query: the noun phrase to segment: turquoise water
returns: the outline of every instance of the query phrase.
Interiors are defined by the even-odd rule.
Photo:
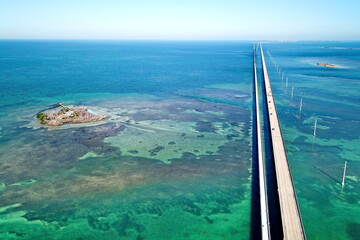
[[[274,43],[264,44],[264,48],[268,51],[267,58],[268,66],[285,143],[305,227],[308,239],[359,239],[360,235],[360,181],[360,114],[360,97],[359,93],[360,85],[360,42],[311,42],[309,43]],[[346,160],[348,165],[344,188],[341,187],[344,163]],[[338,65],[340,68],[328,68],[316,65],[316,63],[328,63]],[[316,137],[313,136],[315,119],[317,119]],[[280,67],[279,71],[275,68],[275,64]],[[302,98],[302,108],[300,113],[300,104]]]
[[[256,212],[251,212],[256,200],[252,194],[252,136],[253,92],[252,44],[244,42],[210,42],[42,41],[0,41],[0,173],[0,239],[187,239],[249,239],[255,236],[250,224],[256,220]],[[264,43],[266,56],[288,155],[308,239],[359,239],[359,194],[360,162],[359,115],[360,42],[307,43]],[[90,110],[108,116],[105,122],[53,128],[42,127],[35,119],[36,113],[59,102],[87,106]],[[349,161],[345,186],[341,189],[342,168],[345,160]],[[289,79],[287,88],[274,66],[275,62]],[[334,69],[316,66],[317,62],[337,64],[342,67]],[[318,122],[316,138],[312,136],[315,117]],[[299,102],[302,97],[303,105],[300,115]],[[295,94],[291,98],[292,86]]]
[[[194,42],[119,42],[23,41],[15,42],[1,41],[0,46],[0,96],[1,100],[0,131],[0,239],[235,239],[249,239],[250,234],[251,206],[251,117],[252,47],[250,43]],[[34,115],[58,102],[86,106],[93,111],[107,116],[106,122],[49,128],[40,126]]]

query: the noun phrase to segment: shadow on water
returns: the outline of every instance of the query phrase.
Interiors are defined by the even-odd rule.
[[[311,166],[313,167],[319,171],[333,180],[337,183],[341,185],[342,183],[338,180],[327,173],[314,165]]]
[[[60,104],[62,103],[57,103],[55,104],[54,104],[47,108],[43,109],[35,114],[36,115],[32,115],[34,116],[38,115],[38,114],[48,110],[52,110],[52,109],[60,107],[61,105]]]
[[[258,84],[259,88],[259,95],[263,96],[261,100],[261,106],[263,127],[263,131],[265,158],[265,162],[267,193],[268,200],[269,216],[271,236],[272,239],[283,239],[283,234],[281,220],[281,216],[279,200],[278,193],[277,189],[278,189],[276,177],[275,166],[273,157],[271,137],[269,121],[268,116],[268,112],[266,107],[265,88],[262,71],[261,63],[257,63],[259,71],[258,77],[260,84]]]
[[[251,190],[252,188],[251,195],[251,233],[250,238],[255,240],[256,239],[261,239],[261,231],[260,200],[259,177],[258,155],[257,140],[257,127],[256,120],[257,122],[256,113],[256,104],[255,85],[253,85],[253,97],[252,104],[253,102],[252,111],[252,175]]]

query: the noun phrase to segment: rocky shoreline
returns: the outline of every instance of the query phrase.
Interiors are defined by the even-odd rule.
[[[84,106],[64,106],[63,103],[59,103],[57,108],[46,111],[41,112],[36,115],[36,117],[40,122],[41,124],[49,126],[60,126],[64,124],[68,124],[96,122],[101,121],[106,119],[106,117],[102,115],[96,115],[92,113]]]
[[[339,66],[334,64],[324,63],[316,63],[316,65],[326,67],[339,68]]]

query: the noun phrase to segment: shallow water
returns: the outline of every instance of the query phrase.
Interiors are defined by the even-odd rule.
[[[274,43],[264,44],[265,49],[269,51],[267,59],[281,125],[304,223],[308,239],[360,239],[360,224],[358,216],[360,215],[360,129],[360,97],[359,93],[360,85],[360,59],[359,42],[315,42],[311,43]],[[346,160],[348,165],[344,188],[341,187],[344,163]],[[317,63],[329,63],[339,65],[341,68],[327,68],[315,65]],[[316,136],[313,136],[315,119],[317,119]],[[280,72],[276,70],[275,64],[280,67]],[[300,113],[300,102],[302,98],[302,109]],[[289,81],[286,87],[286,77]]]
[[[252,44],[243,42],[164,42],[70,41],[0,41],[0,185],[0,239],[210,239],[250,239],[252,222],[256,220],[257,211],[251,208],[257,200],[252,188],[252,133],[253,98],[252,93]],[[288,155],[308,239],[359,239],[359,177],[359,113],[360,43],[268,43],[263,46],[271,55],[266,56]],[[105,122],[50,128],[43,127],[34,119],[35,114],[58,102],[88,106],[90,110],[108,116]],[[348,160],[348,171],[344,189],[340,186],[344,160]],[[279,65],[288,81],[288,89],[275,69],[272,60]],[[343,68],[333,69],[316,66],[320,62],[338,64]],[[312,136],[315,117],[318,122],[316,138]],[[300,97],[304,100],[301,115],[299,111]],[[323,48],[331,45],[339,48]],[[292,86],[295,94],[291,97]]]
[[[2,113],[0,119],[1,124],[0,167],[1,196],[0,205],[0,238],[7,239],[222,239],[249,239],[250,234],[251,184],[251,68],[251,57],[251,43],[215,43],[119,42],[1,42],[2,48],[0,59]],[[34,117],[36,113],[60,101],[67,104],[86,105],[93,111],[108,116],[105,122],[48,128],[40,126]]]

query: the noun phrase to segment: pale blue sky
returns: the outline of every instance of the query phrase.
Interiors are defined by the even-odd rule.
[[[0,0],[0,39],[154,39],[205,40],[253,40],[257,39],[280,40],[360,40],[360,0],[266,0],[249,1],[236,0],[77,0]]]

